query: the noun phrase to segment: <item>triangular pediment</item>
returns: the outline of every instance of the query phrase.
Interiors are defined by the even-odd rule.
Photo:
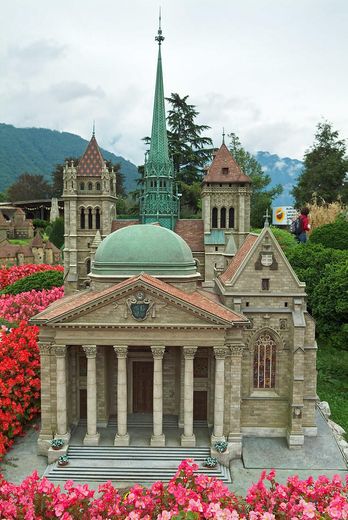
[[[257,238],[251,234],[246,240],[241,249],[241,254],[233,259],[220,278],[225,288],[230,288],[234,290],[246,290],[251,291],[254,285],[257,290],[259,290],[261,279],[265,278],[270,279],[271,286],[279,288],[283,287],[290,291],[304,290],[305,284],[299,280],[297,276],[286,257],[270,228],[266,227]]]
[[[65,325],[122,326],[158,326],[169,325],[191,326],[207,324],[228,327],[235,322],[245,322],[246,318],[216,303],[197,293],[188,294],[166,283],[146,275],[133,278],[102,291],[85,291],[72,297],[63,298],[59,303],[52,306],[35,317],[33,323],[49,325]]]

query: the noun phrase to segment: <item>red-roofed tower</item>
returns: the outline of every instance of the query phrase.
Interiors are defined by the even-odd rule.
[[[65,285],[68,291],[84,287],[91,265],[91,245],[97,232],[99,232],[102,238],[111,233],[111,225],[116,216],[116,178],[115,173],[107,168],[93,131],[93,135],[86,149],[77,166],[73,164],[66,164],[64,170],[64,188],[63,195],[64,201],[65,235],[64,254],[65,276]]]
[[[232,250],[241,246],[250,230],[250,213],[251,179],[244,174],[223,141],[216,154],[203,180],[202,187],[202,216],[204,221],[205,261],[205,279],[206,285],[212,284],[216,269],[223,269],[226,265],[226,256]]]

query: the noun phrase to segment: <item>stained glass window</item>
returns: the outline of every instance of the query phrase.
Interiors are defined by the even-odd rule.
[[[260,335],[255,344],[253,366],[253,380],[254,388],[260,389],[275,388],[276,357],[276,344],[272,337],[269,333],[264,333]]]

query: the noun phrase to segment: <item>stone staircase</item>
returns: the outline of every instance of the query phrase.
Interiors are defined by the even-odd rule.
[[[205,458],[210,455],[210,447],[183,448],[179,447],[166,447],[162,448],[133,446],[127,447],[101,446],[94,447],[80,446],[69,446],[68,452],[69,464],[64,467],[58,467],[56,463],[49,465],[46,470],[45,476],[52,481],[64,481],[70,479],[80,482],[103,482],[110,480],[119,483],[149,483],[159,480],[167,482],[171,479],[182,459],[192,458],[199,466],[198,473],[204,473],[218,478],[226,483],[231,482],[230,473],[227,468],[219,464],[213,469],[203,468],[202,463]]]

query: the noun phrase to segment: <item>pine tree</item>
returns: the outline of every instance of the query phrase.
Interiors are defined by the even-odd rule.
[[[346,155],[346,146],[344,140],[339,139],[338,131],[334,130],[329,122],[325,121],[318,124],[313,146],[305,153],[304,160],[304,169],[298,180],[297,184],[292,191],[298,207],[310,202],[314,197],[319,205],[333,202],[339,199],[344,203],[348,203],[348,159]]]

